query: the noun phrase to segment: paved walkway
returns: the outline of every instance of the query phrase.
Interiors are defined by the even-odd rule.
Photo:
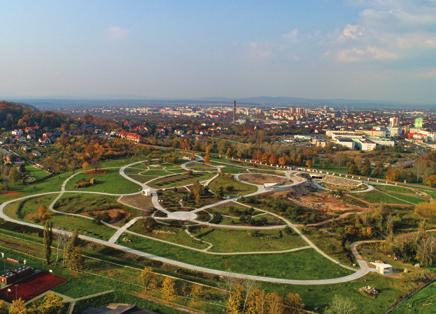
[[[115,243],[116,241],[124,232],[131,233],[128,229],[130,222],[118,229],[109,241],[104,240],[84,235],[79,235],[80,239],[115,249],[127,253],[132,254],[152,260],[193,271],[237,279],[259,281],[280,284],[303,285],[322,285],[348,282],[365,276],[370,270],[366,262],[360,256],[357,251],[358,242],[352,245],[352,252],[355,256],[360,268],[358,271],[337,261],[322,251],[311,241],[294,225],[288,220],[276,214],[261,209],[257,209],[270,214],[282,220],[300,236],[309,246],[293,249],[294,250],[308,249],[311,248],[332,262],[344,268],[354,271],[352,274],[338,278],[314,280],[300,280],[270,277],[244,274],[220,270],[199,266],[159,256],[134,249]],[[13,223],[30,227],[42,230],[43,226],[11,218],[4,213],[4,209],[10,204],[32,198],[50,195],[58,194],[57,200],[65,192],[65,188],[68,182],[74,175],[72,175],[62,184],[61,191],[40,193],[26,196],[4,202],[0,206],[0,218]],[[141,186],[143,190],[151,188],[153,204],[157,204],[157,209],[163,212],[169,212],[160,205],[157,195],[157,192],[146,184],[129,177],[125,173],[125,169],[130,166],[144,162],[141,161],[120,167],[119,174],[124,178]],[[53,229],[53,233],[71,235],[71,232],[58,229]],[[257,195],[265,192],[265,190],[260,189],[249,195]],[[87,193],[108,195],[107,193],[91,192]],[[82,193],[85,191],[74,191],[74,193]],[[50,208],[54,207],[55,202],[52,202]],[[303,182],[295,182],[292,186]],[[194,211],[204,210],[204,207]],[[238,197],[232,200],[237,202]],[[60,211],[59,214],[67,214]],[[265,254],[271,254],[271,252],[265,252]],[[230,200],[226,200],[222,202],[228,202]],[[221,202],[217,202],[214,206]],[[246,206],[245,204],[239,203],[240,204]]]

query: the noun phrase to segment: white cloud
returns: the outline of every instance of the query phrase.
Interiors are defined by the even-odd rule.
[[[356,48],[342,49],[338,51],[336,56],[338,61],[344,63],[349,63],[370,60],[384,61],[389,60],[394,60],[399,57],[394,53],[378,47],[372,46],[362,48]]]
[[[355,0],[356,5],[361,8],[359,19],[352,23],[346,25],[337,33],[336,40],[332,41],[328,50],[334,51],[333,55],[341,62],[352,62],[374,60],[383,61],[399,59],[412,59],[422,55],[432,53],[436,48],[436,0],[424,0],[419,2],[403,0]]]
[[[123,28],[119,26],[111,26],[107,28],[106,28],[105,32],[108,37],[110,38],[114,38],[114,39],[126,37],[128,34],[128,30]]]
[[[291,42],[296,42],[298,40],[299,30],[296,28],[295,28],[290,31],[282,35],[283,38]]]
[[[342,31],[338,39],[338,40],[343,41],[350,39],[354,40],[364,35],[364,32],[362,27],[358,25],[355,25],[347,24]]]
[[[248,51],[251,58],[258,60],[263,60],[268,59],[272,57],[272,48],[270,44],[266,43],[254,42],[250,42],[248,45]]]

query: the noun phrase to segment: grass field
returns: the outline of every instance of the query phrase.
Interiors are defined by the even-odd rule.
[[[209,187],[216,195],[219,191],[220,187],[223,187],[224,195],[229,197],[242,196],[250,193],[254,193],[257,190],[255,186],[245,184],[236,180],[230,175],[223,174],[225,175],[221,175],[215,179],[209,184]]]
[[[49,172],[46,171],[42,169],[35,167],[31,165],[26,165],[26,171],[28,174],[30,176],[34,178],[36,179],[34,180],[39,180],[43,179],[49,175]]]
[[[142,213],[138,210],[121,204],[117,202],[117,197],[104,195],[88,194],[66,193],[62,197],[55,205],[56,210],[68,213],[81,214],[88,216],[94,217],[96,213],[100,212],[101,213],[116,210],[120,211],[126,215],[118,220],[113,222],[116,225],[122,225],[130,219],[134,217],[141,216]]]
[[[81,173],[73,177],[68,183],[66,188],[71,191],[78,190],[100,192],[119,194],[133,193],[141,190],[141,187],[127,180],[120,176],[117,169],[106,169],[99,173]],[[91,178],[96,178],[96,184],[80,189],[76,187],[76,183],[81,180],[88,180]]]
[[[97,223],[90,219],[83,218],[51,213],[52,212],[47,211],[48,217],[48,221],[52,222],[54,228],[62,228],[69,231],[78,230],[80,234],[83,234],[96,237],[102,239],[109,239],[116,230],[98,223]],[[28,222],[42,225],[46,222],[40,220],[37,209],[40,205],[44,205],[47,208],[50,203],[56,196],[47,196],[40,198],[34,198],[20,202],[16,202],[11,204],[6,207],[5,211],[8,216]]]
[[[392,313],[395,314],[431,314],[435,313],[436,305],[436,282],[434,282],[428,286],[417,293],[410,298],[403,302],[399,304],[399,306],[394,309]]]
[[[352,314],[378,314],[383,313],[401,296],[417,286],[413,282],[400,280],[401,279],[383,277],[376,274],[370,274],[360,279],[347,283],[331,285],[311,286],[283,286],[268,284],[260,284],[263,288],[276,291],[285,295],[290,292],[295,292],[300,294],[309,310],[315,310],[318,313],[323,313],[323,309],[329,304],[334,296],[338,295],[348,299],[357,306],[357,311]],[[357,289],[368,285],[375,287],[381,292],[376,298],[364,296]]]
[[[217,170],[216,168],[204,163],[197,162],[193,161],[195,162],[188,163],[187,166],[190,169],[197,171],[209,171],[216,172]]]
[[[84,257],[85,271],[72,274],[62,267],[62,263],[56,264],[52,264],[50,267],[55,274],[67,279],[66,283],[54,289],[54,291],[65,295],[72,298],[78,298],[106,291],[114,291],[112,293],[103,297],[77,302],[74,313],[80,314],[88,307],[100,306],[115,302],[135,304],[141,308],[152,310],[158,313],[181,313],[164,305],[165,299],[157,303],[148,301],[138,294],[143,290],[138,279],[141,268],[131,268],[107,262]],[[40,243],[31,242],[6,235],[2,233],[0,237],[0,250],[5,253],[5,256],[20,260],[26,259],[28,265],[38,269],[47,270],[47,266],[43,259],[43,245]],[[202,310],[216,311],[217,309],[208,304]],[[22,253],[16,250],[18,248],[30,254]],[[184,304],[183,298],[176,301]],[[155,296],[160,297],[158,289]]]
[[[184,173],[158,179],[149,183],[150,186],[157,188],[165,188],[178,187],[190,185],[197,181],[203,181],[209,179],[214,176],[214,173],[194,173],[190,174],[186,172]]]
[[[218,252],[237,252],[260,251],[275,251],[286,250],[307,245],[300,237],[294,234],[289,234],[283,230],[284,231],[261,231],[257,232],[242,230],[230,230],[218,229],[202,228],[195,232],[195,235],[201,239],[211,243],[215,246],[209,251]]]
[[[188,235],[185,230],[179,227],[173,227],[161,225],[157,228],[151,232],[147,232],[144,226],[142,221],[137,221],[133,226],[129,228],[129,231],[135,232],[141,234],[151,237],[171,242],[178,244],[187,246],[199,249],[203,249],[207,247],[207,245],[199,241],[197,241]]]
[[[364,200],[371,203],[375,203],[396,204],[403,204],[410,205],[410,204],[407,200],[403,200],[403,196],[402,194],[400,199],[395,198],[397,195],[394,197],[389,196],[394,194],[390,193],[390,194],[379,192],[381,191],[374,190],[369,192],[363,193],[357,193],[353,195]]]
[[[131,241],[128,246],[142,251],[200,266],[230,271],[266,276],[272,276],[280,278],[301,279],[315,279],[332,278],[346,275],[350,272],[329,261],[311,249],[288,253],[265,255],[220,256],[211,256],[203,253],[190,251],[185,249],[130,235],[128,237]]]

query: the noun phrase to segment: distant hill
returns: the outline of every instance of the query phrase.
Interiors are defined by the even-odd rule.
[[[367,100],[339,99],[313,99],[297,97],[286,97],[259,96],[257,97],[244,97],[236,98],[237,102],[242,105],[265,106],[325,106],[323,105],[346,108],[353,110],[402,109],[413,109],[436,110],[436,104],[415,104],[395,102]],[[205,98],[182,98],[178,99],[152,98],[126,98],[90,99],[56,98],[22,99],[27,103],[29,103],[39,108],[54,109],[59,109],[67,107],[106,106],[117,106],[158,105],[167,106],[183,104],[202,105],[231,104],[234,99],[226,97],[207,97]]]
[[[59,127],[62,123],[66,122],[66,117],[57,113],[51,112],[44,112],[37,109],[35,107],[19,103],[10,102],[6,101],[0,101],[0,128],[8,130],[14,129],[18,127],[34,126],[37,125],[43,128],[52,128]]]

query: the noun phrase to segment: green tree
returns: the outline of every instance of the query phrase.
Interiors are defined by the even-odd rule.
[[[53,231],[52,233],[53,224],[50,222],[46,222],[45,225],[43,234],[44,238],[44,247],[45,257],[47,265],[49,265],[51,262],[51,252],[52,254],[51,247],[53,239]]]
[[[433,238],[429,236],[422,238],[418,244],[417,247],[416,259],[420,262],[421,265],[425,267],[429,266],[433,264],[433,258],[432,249],[434,244],[433,242]]]

